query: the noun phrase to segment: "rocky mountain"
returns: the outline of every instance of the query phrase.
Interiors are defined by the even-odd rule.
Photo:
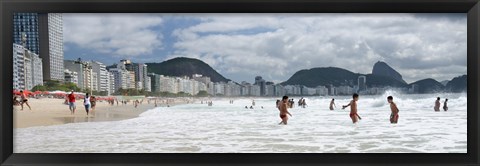
[[[441,81],[440,83],[445,86],[446,86],[449,81],[450,80],[443,80],[445,81]]]
[[[467,91],[467,75],[461,75],[463,76],[456,77],[452,79],[452,80],[447,83],[445,89],[450,92],[460,92]]]
[[[147,63],[147,71],[149,72],[167,76],[176,76],[180,77],[183,76],[187,76],[191,77],[194,74],[199,74],[210,77],[212,82],[226,82],[231,81],[220,74],[210,66],[204,62],[200,60],[196,59],[181,57],[177,57],[179,58],[175,58],[159,63]]]
[[[405,84],[407,83],[403,80],[402,75],[395,70],[387,64],[385,62],[379,61],[378,62],[374,64],[372,71],[372,75],[380,76],[384,76],[394,78],[394,79],[399,81]]]
[[[341,68],[331,67],[327,67],[325,68],[314,68],[306,70],[301,70],[297,72],[293,75],[286,81],[280,84],[285,85],[303,85],[309,87],[316,87],[320,85],[324,86],[329,85],[337,86],[346,85],[351,86],[358,85],[358,77],[365,74],[354,73],[350,71]],[[407,84],[390,77],[370,74],[366,74],[366,85],[370,87],[381,86],[403,87],[407,86]]]
[[[433,93],[440,92],[444,90],[445,86],[443,85],[439,82],[433,79],[429,78],[427,79],[425,79],[414,82],[408,85],[410,85],[410,86],[414,84],[418,85],[418,92],[421,93]]]
[[[331,84],[335,86],[339,86],[346,83],[350,80],[357,80],[359,74],[343,69],[334,67],[327,67],[325,68],[314,68],[306,70],[301,70],[297,72],[293,75],[286,81],[280,84],[285,85],[303,85],[309,87],[315,87],[319,85],[329,85]]]

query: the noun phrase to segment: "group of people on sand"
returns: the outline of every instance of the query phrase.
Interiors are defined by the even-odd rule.
[[[441,106],[440,101],[440,97],[437,97],[437,100],[435,102],[434,111],[436,111],[436,112],[440,111],[440,104]],[[444,103],[443,110],[446,111],[448,110],[448,106],[447,105],[448,99],[445,99]]]
[[[20,90],[20,101],[18,101],[18,96],[16,95],[13,96],[13,105],[16,106],[20,105],[21,106],[21,110],[23,110],[24,104],[27,105],[30,110],[31,110],[31,107],[28,102],[28,98],[26,94],[25,94],[23,90]]]
[[[84,98],[83,103],[86,112],[88,117],[91,109],[93,112],[96,106],[96,100],[95,96],[90,96],[89,92],[88,94],[87,92]],[[70,110],[72,115],[75,114],[76,108],[76,100],[73,89],[69,95],[67,95],[68,104],[69,106],[69,110]]]
[[[289,114],[292,118],[292,114],[286,109],[290,106],[289,105],[290,100],[288,100],[288,96],[283,96],[282,100],[281,101],[277,100],[277,107],[280,112],[280,117],[282,121],[278,124],[282,124],[287,125],[288,117]],[[341,106],[343,110],[347,107],[350,107],[350,113],[349,115],[352,120],[354,124],[358,122],[359,118],[361,121],[361,117],[358,114],[357,106],[357,102],[359,98],[359,96],[356,92],[352,95],[352,99],[349,104]],[[399,110],[395,103],[393,101],[393,97],[388,95],[387,100],[387,101],[390,105],[391,113],[390,117],[390,121],[393,125],[394,124],[398,123],[399,116],[398,114]],[[333,110],[335,105],[334,100],[333,98],[330,103],[330,110]]]

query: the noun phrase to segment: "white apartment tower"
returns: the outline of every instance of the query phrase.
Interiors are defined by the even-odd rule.
[[[43,60],[43,75],[45,80],[57,80],[64,81],[64,70],[63,39],[63,21],[61,13],[49,13],[47,14],[38,14],[39,42],[39,48],[40,46],[39,54]]]

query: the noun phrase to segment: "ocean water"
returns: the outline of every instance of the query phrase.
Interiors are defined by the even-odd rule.
[[[352,97],[335,97],[337,108],[333,111],[328,110],[329,103],[332,98],[324,97],[306,97],[307,107],[302,109],[297,106],[289,110],[293,115],[289,120],[288,125],[277,125],[280,121],[279,112],[274,105],[277,98],[255,98],[256,105],[254,109],[244,109],[245,105],[250,107],[252,98],[235,99],[234,103],[230,104],[228,99],[212,99],[214,105],[210,107],[197,101],[193,104],[156,108],[145,112],[137,118],[112,122],[90,122],[41,127],[14,129],[14,153],[173,153],[418,153],[467,153],[467,99],[465,93],[450,94],[411,95],[400,94],[390,91],[383,95],[375,96],[360,96],[358,103],[358,114],[363,118],[356,124],[352,124],[349,114],[349,108],[341,111],[341,106],[347,104]],[[390,110],[386,99],[387,95],[393,95],[399,109],[399,124],[393,124],[389,122]],[[433,112],[433,106],[437,96],[441,97],[442,105],[445,97],[449,99],[447,112]],[[293,98],[298,101],[298,97]]]

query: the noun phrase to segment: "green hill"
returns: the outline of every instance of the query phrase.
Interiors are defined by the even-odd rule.
[[[463,76],[456,77],[454,78],[446,84],[446,90],[452,92],[460,92],[467,91],[467,75],[461,75]]]
[[[439,82],[433,79],[430,78],[426,79],[420,80],[410,84],[408,85],[412,85],[414,84],[418,85],[418,92],[421,93],[434,93],[443,91],[445,87]]]
[[[328,85],[339,86],[344,85],[353,86],[358,84],[358,77],[365,74],[354,73],[350,71],[344,69],[333,67],[329,67],[325,68],[314,68],[306,70],[301,70],[297,72],[285,82],[281,83],[283,85],[303,85],[309,87],[316,87],[320,85],[324,86]],[[391,77],[375,75],[370,74],[366,74],[366,85],[370,87],[381,86],[404,87],[408,84],[406,84]]]
[[[212,82],[226,82],[231,81],[221,75],[215,70],[210,66],[204,62],[200,60],[196,59],[181,57],[177,57],[179,58],[175,58],[159,63],[147,63],[147,71],[150,73],[154,73],[167,76],[175,76],[179,77],[183,76],[187,76],[191,77],[194,74],[199,74],[210,77]]]

